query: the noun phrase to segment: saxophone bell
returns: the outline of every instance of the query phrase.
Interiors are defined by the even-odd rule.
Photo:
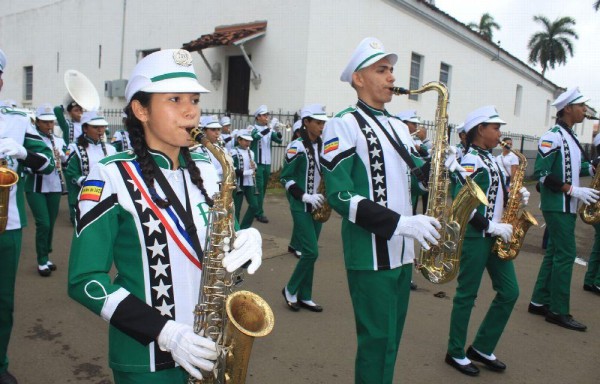
[[[6,159],[0,159],[0,233],[3,233],[5,231],[8,221],[9,199],[11,187],[18,182],[19,178],[18,174],[8,167],[8,163]]]

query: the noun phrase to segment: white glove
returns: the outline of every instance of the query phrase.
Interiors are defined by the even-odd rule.
[[[81,187],[83,182],[85,181],[86,177],[87,176],[82,176],[78,178],[76,182],[78,186],[80,186]]]
[[[244,176],[252,176],[254,174],[254,170],[252,169],[247,169],[249,170],[244,170],[243,173]]]
[[[519,192],[521,195],[521,204],[524,206],[528,205],[529,198],[530,196],[530,192],[524,187],[522,187],[519,191]]]
[[[22,160],[27,157],[27,150],[22,145],[18,143],[12,138],[0,138],[0,154]]]
[[[489,228],[485,231],[493,236],[497,236],[501,238],[505,243],[509,242],[512,236],[513,228],[512,224],[499,223],[491,221],[489,221]]]
[[[173,359],[191,375],[198,379],[202,379],[202,374],[196,367],[208,372],[212,371],[214,364],[211,360],[217,360],[217,355],[215,342],[207,338],[194,333],[192,326],[170,320],[164,326],[157,339],[160,349],[171,353]]]
[[[233,244],[233,250],[230,252],[226,252],[222,262],[223,266],[230,273],[243,266],[246,262],[251,261],[251,262],[247,269],[249,274],[254,274],[255,272],[260,266],[262,262],[262,238],[258,230],[254,228],[248,228],[236,232],[236,238]]]
[[[440,229],[441,227],[438,221],[433,217],[422,215],[409,216],[403,215],[400,219],[395,230],[394,235],[406,236],[418,240],[424,249],[429,250],[430,248],[429,243],[436,245],[438,244],[437,239],[441,238],[436,228]]]
[[[310,194],[304,193],[302,197],[302,202],[310,204],[317,209],[322,207],[325,201],[325,197],[321,194]]]
[[[591,188],[571,186],[571,190],[567,194],[575,198],[582,200],[583,203],[587,205],[597,202],[599,197],[599,192],[596,190]]]
[[[457,150],[455,146],[453,146],[449,145],[446,150],[445,156],[446,155],[444,164],[446,168],[447,169],[451,172],[457,171],[461,172],[465,172],[465,169],[461,166],[457,160]]]

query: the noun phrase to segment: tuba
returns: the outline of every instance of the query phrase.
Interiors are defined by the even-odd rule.
[[[18,174],[8,167],[6,159],[0,159],[0,234],[4,232],[6,228],[8,221],[9,200],[11,187],[18,182],[19,178]]]
[[[449,207],[447,202],[450,183],[450,176],[444,165],[446,152],[448,147],[447,124],[447,107],[449,100],[449,94],[446,86],[439,82],[430,82],[413,91],[397,87],[392,88],[392,92],[397,95],[408,94],[418,94],[430,91],[437,91],[438,97],[435,124],[435,135],[431,155],[431,165],[428,186],[429,193],[427,215],[436,218],[441,225],[439,243],[435,246],[431,246],[430,250],[421,249],[416,266],[428,281],[438,284],[451,281],[459,271],[462,242],[471,213],[480,204],[488,204],[486,196],[481,189],[470,177],[466,177],[465,183]]]
[[[209,211],[206,241],[204,248],[202,275],[202,284],[199,290],[198,302],[194,311],[194,332],[210,338],[216,342],[218,355],[213,372],[203,372],[204,380],[188,379],[189,384],[244,384],[249,360],[254,338],[269,335],[274,325],[273,312],[264,299],[249,291],[232,292],[236,282],[240,276],[227,272],[221,263],[225,252],[229,250],[235,239],[233,197],[232,193],[235,188],[235,173],[231,157],[221,148],[214,145],[203,136],[198,128],[193,128],[190,134],[195,141],[199,141],[221,163],[223,174],[220,191],[213,196],[214,204]]]
[[[520,193],[517,192],[522,188],[527,164],[527,160],[525,156],[518,151],[510,149],[519,159],[519,165],[511,181],[511,193],[502,216],[502,223],[509,223],[513,225],[513,234],[509,243],[504,243],[499,236],[493,246],[493,251],[497,253],[499,258],[503,260],[511,260],[516,258],[523,244],[524,238],[529,228],[533,225],[538,225],[537,221],[532,214],[527,211],[523,210],[520,216],[518,215],[520,207]],[[501,147],[507,147],[506,142],[500,141]]]

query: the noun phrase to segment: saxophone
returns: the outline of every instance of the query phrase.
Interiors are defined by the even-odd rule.
[[[331,214],[332,209],[327,200],[323,204],[320,208],[314,208],[311,212],[312,217],[315,221],[323,223],[327,221]],[[317,193],[322,195],[326,198],[326,192],[324,178],[322,177],[319,184],[317,189]]]
[[[11,187],[17,183],[19,179],[18,174],[8,167],[6,159],[0,159],[0,233],[3,233],[5,231],[8,221],[9,200]]]
[[[503,242],[500,237],[497,238],[492,250],[497,253],[498,257],[503,260],[512,260],[516,258],[523,244],[524,238],[529,228],[533,225],[537,226],[538,222],[529,211],[523,210],[520,216],[518,215],[521,203],[520,204],[521,197],[519,191],[523,185],[523,181],[527,165],[527,160],[525,156],[518,151],[510,149],[519,159],[519,165],[514,175],[512,175],[510,188],[512,192],[510,195],[502,216],[502,223],[509,223],[513,225],[513,235],[508,243]],[[500,141],[500,146],[508,148],[506,142]]]
[[[471,213],[480,204],[488,204],[486,196],[481,189],[470,177],[466,177],[465,183],[449,207],[447,202],[450,183],[450,176],[444,165],[446,153],[448,148],[447,123],[447,105],[449,101],[449,94],[446,86],[439,82],[430,82],[415,90],[408,90],[398,87],[392,88],[392,92],[397,95],[408,94],[418,94],[433,90],[438,93],[438,99],[435,123],[436,129],[431,154],[431,167],[428,185],[429,195],[426,215],[436,218],[442,226],[439,231],[440,237],[436,246],[431,246],[430,250],[421,249],[416,266],[428,281],[438,284],[451,281],[459,272],[462,242]]]
[[[587,224],[594,225],[600,223],[600,201],[589,205],[582,204],[579,209],[579,214],[582,220]],[[596,190],[600,190],[600,167],[598,167],[592,181],[590,187]]]
[[[233,273],[228,273],[222,265],[223,253],[229,250],[235,239],[233,197],[232,193],[235,188],[235,173],[231,157],[221,148],[214,145],[203,136],[198,128],[193,128],[190,134],[195,141],[200,141],[222,165],[223,173],[220,191],[213,196],[214,204],[210,209],[202,267],[202,278],[198,301],[194,311],[194,332],[210,338],[217,343],[218,356],[213,372],[203,372],[204,380],[189,379],[188,384],[244,384],[251,350],[254,338],[265,336],[271,332],[274,324],[273,312],[264,299],[249,291],[233,291],[234,286],[240,275]]]

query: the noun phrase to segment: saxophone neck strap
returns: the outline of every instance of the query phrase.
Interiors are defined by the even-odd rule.
[[[178,216],[184,224],[184,229],[190,238],[199,261],[202,262],[203,256],[203,252],[197,234],[197,229],[193,221],[190,199],[188,194],[186,178],[184,173],[182,171],[186,201],[186,208],[183,207],[179,199],[165,177],[153,158],[151,160],[155,178],[162,190],[173,207]]]
[[[395,140],[391,135],[363,102],[359,100],[358,107],[360,109],[376,123],[392,145],[410,169],[411,173],[424,185],[428,185],[428,179],[426,175],[415,163],[412,157],[390,124],[390,129],[394,134]],[[368,126],[368,123],[360,113],[353,113],[360,126],[364,127]]]

